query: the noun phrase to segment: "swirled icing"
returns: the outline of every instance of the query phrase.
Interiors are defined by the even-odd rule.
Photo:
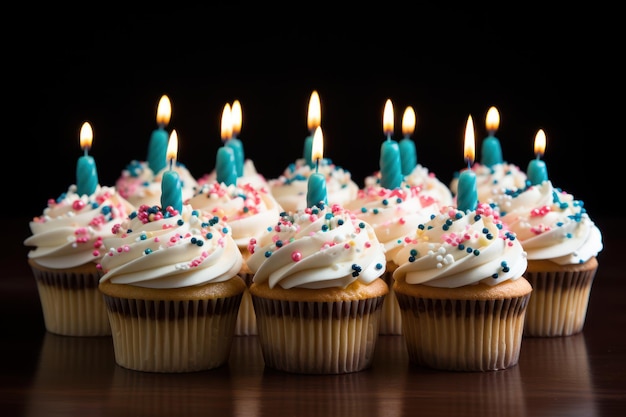
[[[108,281],[115,284],[128,284],[141,287],[156,288],[178,288],[228,280],[238,273],[243,262],[241,254],[232,237],[230,228],[216,217],[205,219],[189,205],[184,205],[181,214],[175,210],[163,213],[160,207],[143,205],[122,223],[113,228],[115,236],[105,239],[105,246],[110,249],[101,261],[102,273],[101,282]]]
[[[267,281],[270,288],[278,285],[286,290],[293,287],[308,288],[327,288],[336,287],[343,288],[358,280],[368,285],[384,273],[386,263],[384,249],[378,240],[371,226],[356,217],[348,210],[338,205],[327,205],[322,209],[315,207],[288,213],[283,211],[278,219],[269,225],[265,233],[259,239],[250,239],[248,266],[254,273],[254,282],[259,283]]]
[[[98,261],[106,250],[102,239],[108,236],[112,236],[111,227],[125,218],[134,208],[131,204],[120,196],[114,187],[98,186],[93,194],[80,196],[76,192],[76,185],[71,185],[68,190],[55,200],[50,199],[42,215],[34,218],[29,224],[32,235],[24,241],[24,245],[35,247],[28,254],[29,258],[33,259],[40,265],[51,268],[70,268]]]
[[[444,207],[428,221],[422,224],[407,239],[404,247],[398,251],[393,260],[400,266],[394,271],[394,278],[404,275],[408,284],[422,284],[437,287],[453,288],[480,283],[495,285],[510,279],[517,279],[524,275],[527,265],[526,254],[521,244],[512,232],[507,230],[500,219],[497,211],[487,204],[479,203],[475,212],[465,213],[453,207]]]
[[[550,181],[545,181],[541,184],[517,190],[510,190],[500,195],[496,201],[502,220],[517,236],[528,255],[528,260],[548,260],[562,265],[583,263],[599,253],[603,248],[602,235],[599,229],[589,216],[582,201],[575,199],[573,195],[554,187]]]

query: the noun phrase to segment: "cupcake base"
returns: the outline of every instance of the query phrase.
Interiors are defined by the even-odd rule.
[[[99,287],[104,296],[112,331],[112,336],[116,363],[122,367],[138,371],[157,372],[187,372],[207,370],[219,367],[227,362],[234,334],[235,322],[245,284],[238,276],[224,282],[207,284],[193,287],[172,289],[154,289],[102,282]]]
[[[36,280],[40,300],[46,329],[52,333],[65,336],[107,336],[112,334],[102,294],[98,290],[100,275],[95,263],[67,269],[59,270],[43,267],[33,260],[29,258],[29,264]]]
[[[410,362],[416,365],[435,369],[457,371],[491,371],[509,368],[518,363],[523,333],[524,319],[532,288],[524,277],[514,280],[509,280],[493,287],[482,284],[457,288],[440,288],[410,284],[403,281],[396,281],[394,287],[403,319],[403,332]]]
[[[250,293],[248,288],[246,288],[243,294],[239,310],[236,321],[235,332],[236,336],[256,335],[258,333],[257,326],[256,317]],[[240,275],[248,287],[249,287],[252,281],[252,274],[240,272]]]
[[[578,265],[567,265],[561,266],[549,261],[535,260],[529,260],[525,276],[533,287],[533,293],[528,306],[524,332],[524,336],[541,337],[568,336],[581,332],[584,326],[592,284],[598,267],[598,260],[594,257],[585,263]]]
[[[381,278],[369,285],[353,283],[346,289],[335,289],[313,290],[296,288],[287,290],[277,287],[270,289],[266,282],[258,286],[255,282],[250,288],[253,304],[257,315],[258,337],[266,366],[286,372],[308,374],[342,374],[360,371],[370,367],[372,363],[379,331],[380,315],[384,298],[389,289]]]

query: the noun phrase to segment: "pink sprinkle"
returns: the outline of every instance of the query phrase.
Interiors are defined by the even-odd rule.
[[[72,203],[72,208],[76,211],[78,211],[84,208],[86,204],[85,203],[85,202],[81,200],[77,200]]]
[[[365,243],[365,247],[368,248],[372,247],[371,246],[371,241],[370,243],[369,241]]]
[[[344,246],[345,249],[350,249],[350,245],[349,243],[345,243]]]
[[[294,262],[297,262],[301,260],[302,258],[302,253],[298,251],[294,251],[293,253],[292,251],[291,257]]]

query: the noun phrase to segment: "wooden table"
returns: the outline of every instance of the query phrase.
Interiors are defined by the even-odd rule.
[[[26,249],[19,243],[28,235],[27,220],[10,222],[8,236],[16,236],[16,243],[2,249],[3,274],[0,283],[1,352],[0,407],[3,416],[142,416],[183,416],[192,415],[215,416],[385,416],[496,416],[500,417],[543,416],[626,416],[626,279],[623,273],[621,252],[626,246],[608,226],[616,224],[618,219],[597,222],[604,234],[605,247],[599,257],[600,265],[592,291],[586,323],[582,333],[567,338],[524,338],[518,366],[503,371],[476,373],[443,372],[420,368],[409,364],[402,336],[381,336],[378,341],[374,363],[371,369],[347,375],[327,376],[296,375],[265,369],[256,336],[239,336],[234,339],[229,364],[216,370],[186,374],[158,374],[130,371],[115,365],[111,337],[83,338],[58,336],[45,331],[35,282],[26,263]]]

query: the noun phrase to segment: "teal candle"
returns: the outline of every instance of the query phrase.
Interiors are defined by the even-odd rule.
[[[481,147],[481,163],[489,167],[493,167],[495,165],[503,163],[502,151],[499,139],[495,137],[495,133],[499,127],[500,119],[499,113],[496,107],[493,106],[489,108],[486,117],[486,128],[488,132],[488,136],[483,141]]]
[[[162,184],[161,205],[164,210],[171,206],[181,214],[183,205],[182,196],[182,184],[179,176],[177,172],[171,169],[164,172],[162,178]]]
[[[235,159],[235,152],[233,148],[225,145],[218,149],[216,159],[216,177],[218,183],[223,183],[227,185],[236,185],[238,176]]]
[[[501,164],[503,161],[501,146],[498,138],[494,136],[490,135],[483,140],[481,148],[481,163],[486,166],[491,167],[497,164]]]
[[[182,197],[182,184],[179,176],[177,172],[172,169],[175,164],[178,144],[178,139],[176,131],[174,129],[170,136],[166,150],[166,158],[170,165],[169,170],[165,171],[163,174],[161,182],[161,207],[165,212],[169,206],[171,207],[179,213],[181,213],[183,204]]]
[[[540,128],[536,135],[534,145],[534,150],[536,155],[536,159],[530,161],[527,168],[527,177],[529,182],[533,185],[538,185],[547,180],[548,180],[547,167],[544,161],[540,159],[545,150],[546,144],[546,137],[545,132]]]
[[[234,163],[236,171],[238,177],[242,177],[243,175],[244,160],[245,158],[244,154],[243,145],[240,139],[233,137],[227,141],[225,145],[233,149],[234,153],[234,159],[235,157]]]
[[[478,200],[476,176],[474,172],[469,168],[461,172],[458,180],[457,199],[457,208],[462,211],[466,212],[475,210],[477,207],[477,202]]]
[[[310,174],[308,179],[307,186],[307,207],[311,207],[315,206],[322,207],[328,203],[327,198],[326,180],[324,175],[317,172]]]
[[[76,172],[77,180],[77,195],[90,195],[94,193],[98,184],[98,176],[94,158],[88,155],[83,155],[78,160]]]
[[[530,161],[527,168],[527,175],[528,179],[532,185],[538,185],[547,180],[548,180],[547,169],[545,162],[538,157]]]
[[[381,179],[381,186],[388,189],[394,189],[400,187],[403,177],[402,172],[399,143],[389,138],[382,143],[379,162]]]
[[[314,136],[310,135],[305,138],[303,152],[303,157],[306,164],[312,169],[316,166],[312,159],[312,147],[313,137]]]
[[[403,176],[409,175],[417,165],[417,155],[415,143],[408,136],[399,141],[399,151],[401,159],[401,172]]]
[[[76,170],[76,183],[77,189],[76,191],[78,195],[90,195],[94,193],[98,184],[98,174],[94,158],[88,155],[88,151],[91,146],[93,138],[93,132],[91,126],[88,122],[84,122],[81,128],[80,135],[80,144],[84,151],[84,155],[78,158]]]
[[[166,157],[168,138],[168,134],[163,127],[159,127],[152,132],[150,139],[147,157],[148,166],[153,172],[155,174],[161,171],[167,164]]]
[[[153,131],[150,138],[147,157],[147,161],[148,167],[152,170],[155,175],[167,166],[167,152],[169,136],[165,129],[165,127],[169,122],[171,115],[171,104],[167,95],[163,95],[158,103],[157,112],[157,120],[158,128]]]
[[[477,207],[478,199],[476,175],[471,168],[474,161],[475,148],[473,123],[471,115],[468,118],[465,132],[464,147],[464,153],[468,168],[460,173],[457,186],[457,208],[461,211],[465,212],[475,210]]]

